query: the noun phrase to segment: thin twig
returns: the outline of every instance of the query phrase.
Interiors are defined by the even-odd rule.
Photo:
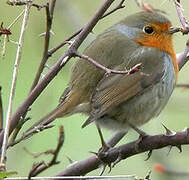
[[[189,57],[189,40],[187,40],[185,48],[183,52],[178,54],[177,55],[177,62],[179,66],[179,70],[180,69],[184,66],[187,61],[188,63]]]
[[[5,56],[6,50],[6,44],[8,37],[9,36],[5,35],[4,38],[2,52],[2,56]],[[19,19],[23,14],[24,13],[24,9],[15,19],[7,28],[8,29],[10,29]]]
[[[54,9],[56,1],[57,0],[50,0],[50,2],[48,6],[46,6],[46,27],[45,40],[44,45],[43,56],[41,61],[36,75],[31,88],[30,93],[36,85],[38,83],[41,76],[42,71],[43,73],[44,66],[46,63],[48,59],[48,51],[50,39],[51,35],[50,36],[50,31],[52,26],[53,18]]]
[[[60,180],[69,179],[67,180],[72,179],[80,179],[84,180],[91,179],[129,179],[131,178],[136,180],[136,176],[134,175],[120,175],[116,176],[72,176],[56,177],[31,177],[31,180],[36,180],[49,179],[47,180],[52,179],[56,179]],[[6,178],[3,180],[28,180],[28,177],[16,177],[14,178]]]
[[[51,152],[51,153],[53,156],[49,163],[38,163],[38,166],[34,166],[34,169],[33,167],[29,174],[28,179],[31,179],[31,177],[36,176],[47,169],[59,163],[59,161],[57,161],[57,158],[60,151],[63,145],[64,141],[64,133],[63,126],[60,126],[59,129],[59,137],[58,141],[57,146],[54,150],[49,150],[45,151],[45,153],[47,152]]]
[[[108,75],[112,73],[115,74],[131,74],[136,72],[140,70],[139,69],[141,68],[141,63],[137,64],[133,67],[131,69],[122,71],[110,69],[100,64],[96,61],[90,57],[86,55],[82,54],[81,54],[78,52],[74,52],[75,56],[82,58],[82,59],[87,61],[94,65],[96,67],[105,71],[105,75],[106,74]]]
[[[50,2],[47,6],[46,4],[46,28],[45,37],[44,46],[43,55],[37,72],[31,87],[30,92],[32,91],[32,90],[36,85],[38,83],[46,63],[48,59],[48,51],[50,40],[50,33],[52,25],[53,20],[53,16],[56,0],[50,0]],[[21,139],[25,140],[25,135],[23,138],[23,136],[17,140],[16,140],[15,144],[14,142],[18,134],[24,123],[20,123],[20,126],[16,128],[11,138],[10,146],[11,144],[11,147],[14,143],[14,145],[21,141]],[[24,119],[27,113],[27,110],[26,113],[21,117]]]
[[[189,84],[183,84],[185,83],[181,84],[177,84],[176,87],[178,87],[181,88],[179,87],[184,88],[189,88]]]
[[[32,3],[32,0],[28,1],[18,0],[14,1],[8,0],[7,3],[8,5],[15,6],[23,6],[27,4],[29,2],[33,4],[30,5],[34,7],[35,7],[39,10],[42,8],[46,7],[46,5],[41,5],[33,3]]]
[[[25,31],[29,16],[30,8],[30,3],[28,3],[25,7],[24,15],[21,30],[18,45],[15,61],[13,73],[12,78],[11,88],[10,93],[8,106],[6,118],[6,122],[4,134],[2,150],[1,157],[1,164],[5,164],[6,154],[6,152],[8,140],[9,135],[10,121],[12,113],[13,103],[14,98],[15,94],[16,84],[18,72],[18,70],[20,63],[22,51],[22,48],[24,39],[24,35]]]
[[[49,129],[55,126],[53,125],[42,125],[40,126],[39,126],[35,128],[31,129],[31,130],[24,133],[23,134],[21,137],[15,140],[11,140],[7,146],[8,147],[6,148],[11,147],[21,142],[22,141],[27,139],[35,134],[36,134],[43,131],[47,129]]]
[[[175,4],[176,9],[180,22],[183,27],[183,32],[182,30],[183,34],[188,34],[189,32],[189,25],[185,17],[184,18],[183,10],[180,3],[180,0],[173,0]]]
[[[126,1],[125,0],[121,0],[119,4],[114,8],[108,12],[104,14],[101,18],[102,19],[106,17],[107,16],[108,16],[116,11],[125,7],[126,6],[122,4]]]
[[[16,23],[21,17],[24,13],[26,11],[23,10],[14,20],[8,27],[9,30],[13,25],[17,24]]]
[[[2,95],[2,87],[0,87],[0,133],[2,131],[3,127],[3,108]]]

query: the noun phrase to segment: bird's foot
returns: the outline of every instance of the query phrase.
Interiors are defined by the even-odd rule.
[[[108,151],[111,147],[106,143],[104,143],[100,149],[99,148],[98,152],[90,152],[94,154],[95,154],[97,158],[98,158],[101,163],[102,167],[102,169],[99,175],[100,176],[102,176],[104,172],[106,169],[106,167],[109,167],[109,169],[108,173],[110,173],[112,169],[112,164],[110,163],[104,162],[104,160],[103,160],[106,155]]]

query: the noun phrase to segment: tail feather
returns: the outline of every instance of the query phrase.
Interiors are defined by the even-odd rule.
[[[64,100],[64,101],[60,103],[57,107],[44,117],[29,128],[26,132],[30,131],[32,129],[40,126],[44,126],[49,124],[53,122],[56,118],[64,117],[72,114],[73,109],[81,102],[79,102],[80,98],[78,97],[79,95],[79,93],[70,93]]]

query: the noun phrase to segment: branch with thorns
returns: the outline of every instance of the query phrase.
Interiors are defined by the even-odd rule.
[[[57,176],[61,176],[78,175],[86,174],[98,168],[103,163],[101,162],[109,164],[113,163],[114,166],[119,162],[124,159],[131,157],[140,153],[147,152],[151,152],[149,153],[148,154],[148,159],[151,154],[152,150],[163,148],[169,146],[173,146],[178,147],[180,152],[181,145],[188,144],[189,144],[189,129],[186,129],[182,131],[174,133],[168,135],[167,130],[166,128],[166,133],[164,134],[151,136],[149,135],[139,141],[138,140],[113,148],[112,148],[105,152],[100,154],[98,157],[95,155],[92,156],[83,160],[70,165],[65,169],[60,172]],[[109,140],[108,143],[111,143],[111,140]]]

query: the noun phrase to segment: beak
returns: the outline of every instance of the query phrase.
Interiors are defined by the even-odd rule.
[[[174,27],[170,27],[170,29],[166,32],[169,34],[173,34],[179,32],[183,31],[182,30],[181,28]]]

